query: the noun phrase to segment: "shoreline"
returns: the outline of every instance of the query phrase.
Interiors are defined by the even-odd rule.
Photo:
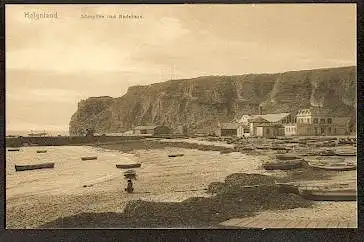
[[[229,164],[234,160],[239,163],[239,157],[246,157],[246,159],[257,159],[248,162],[259,166],[260,159],[268,156],[264,154],[245,154],[241,152],[233,152],[226,154],[220,154],[215,152],[232,148],[193,144],[186,144],[178,141],[172,142],[153,140],[144,140],[145,142],[136,141],[114,144],[90,145],[96,148],[125,152],[131,155],[136,155],[143,163],[151,167],[142,173],[142,180],[135,182],[138,193],[130,195],[123,193],[123,183],[118,180],[107,181],[97,184],[90,188],[84,188],[82,194],[74,195],[62,195],[56,196],[36,195],[25,198],[13,198],[6,201],[13,203],[7,206],[7,228],[32,228],[45,227],[49,228],[76,227],[84,227],[107,228],[111,226],[127,228],[128,225],[135,228],[140,227],[185,227],[204,228],[219,227],[219,223],[224,220],[236,217],[253,216],[265,211],[288,211],[285,208],[294,209],[314,206],[315,202],[304,200],[294,194],[288,194],[289,199],[281,194],[276,196],[275,204],[264,208],[264,202],[254,208],[254,202],[245,202],[250,206],[241,213],[234,210],[240,202],[221,194],[218,200],[215,195],[208,194],[205,190],[172,193],[174,184],[187,178],[190,170],[194,173],[193,168],[189,169],[178,168],[176,164],[189,164],[190,160],[200,167],[205,163],[213,169],[224,169],[224,163]],[[281,182],[335,181],[339,173],[335,172],[314,171],[308,168],[301,169],[284,172],[276,172],[258,171],[265,173],[269,177]],[[205,211],[205,218],[201,221],[197,218],[191,218],[187,221],[167,221],[168,218],[161,216],[163,209],[171,212],[171,217],[183,211],[191,217],[201,211]],[[150,178],[155,165],[149,164],[149,159],[158,160],[165,159],[164,163],[158,166],[162,167],[166,165],[171,167],[160,174],[160,178]],[[203,188],[207,190],[212,183],[221,182],[234,173],[244,173],[244,170],[235,172],[233,167],[230,172],[224,171],[224,175],[219,175],[221,179],[210,177],[205,181],[209,181]],[[255,192],[246,194],[247,191],[233,191],[234,196],[251,197],[266,197],[271,190],[264,192],[257,190]],[[157,194],[148,193],[148,184],[164,184],[172,187],[160,190],[156,187]],[[227,214],[214,215],[210,213],[208,209],[217,209],[211,204],[216,204],[217,208],[229,206]],[[155,210],[152,215],[148,212],[137,219],[138,213],[133,214],[133,205],[148,211]],[[169,159],[166,155],[172,152],[181,153],[185,152],[187,156]],[[286,201],[291,201],[289,205],[282,210],[277,210],[277,203],[282,204]],[[221,159],[220,163],[213,163],[212,156]],[[24,203],[29,203],[29,197],[33,200],[26,209]],[[29,221],[19,221],[16,217],[20,218],[29,219]],[[115,220],[111,223],[107,223],[111,217]],[[219,199],[225,200],[225,203],[218,203]],[[130,210],[123,211],[128,205]],[[194,160],[201,159],[200,164]],[[198,178],[205,180],[203,175]],[[168,202],[168,197],[173,199]],[[209,221],[214,221],[211,225]]]

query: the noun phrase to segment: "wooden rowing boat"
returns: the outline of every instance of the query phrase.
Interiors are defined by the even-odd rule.
[[[168,157],[181,157],[185,155],[183,154],[170,154],[172,155],[168,155]]]
[[[47,153],[47,150],[37,150],[36,153]]]
[[[141,163],[137,163],[133,164],[116,164],[116,168],[123,169],[138,168],[142,167],[141,166]]]
[[[352,163],[330,163],[326,162],[318,163],[309,162],[308,165],[313,168],[320,169],[336,171],[343,171],[356,170],[356,165]]]
[[[352,188],[336,189],[321,189],[299,188],[299,193],[303,198],[311,200],[322,201],[356,201],[357,199],[357,193],[356,189]]]
[[[15,170],[17,171],[21,171],[32,170],[39,169],[54,168],[55,164],[56,163],[40,163],[42,164],[25,165],[15,165]]]
[[[11,148],[6,151],[12,152],[19,151],[21,150],[18,148]]]
[[[334,153],[338,156],[356,156],[356,152],[354,151],[337,151]]]
[[[262,165],[264,169],[269,170],[289,170],[298,168],[303,166],[305,161],[303,159],[297,158],[298,159],[286,160],[276,160],[272,162],[267,162]]]
[[[85,161],[86,160],[97,160],[97,156],[92,156],[90,157],[81,157],[81,160]]]

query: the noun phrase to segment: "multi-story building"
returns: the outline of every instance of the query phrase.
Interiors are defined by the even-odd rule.
[[[296,127],[296,134],[299,135],[315,136],[320,135],[344,135],[348,134],[348,127],[349,117],[339,117],[334,114],[330,110],[316,107],[311,108],[299,110],[296,116],[297,120]]]

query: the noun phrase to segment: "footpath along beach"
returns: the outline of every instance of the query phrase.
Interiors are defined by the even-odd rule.
[[[312,202],[292,193],[282,193],[274,184],[278,182],[308,182],[312,180],[331,181],[356,180],[356,171],[338,172],[313,171],[307,167],[292,171],[266,171],[261,166],[263,161],[268,159],[268,154],[247,154],[236,152],[222,154],[218,151],[210,150],[212,145],[234,150],[234,145],[220,142],[196,141],[192,139],[190,141],[172,140],[134,141],[129,143],[100,145],[96,147],[45,147],[49,150],[45,155],[57,162],[54,170],[30,171],[26,174],[8,174],[21,154],[7,154],[7,228],[63,228],[67,227],[76,228],[84,227],[93,228],[162,227],[206,228],[221,227],[221,223],[230,219],[257,216],[266,214],[275,218],[283,218],[318,217],[330,219],[356,219],[356,202]],[[142,167],[136,169],[138,177],[134,184],[135,193],[127,195],[124,191],[126,184],[122,174],[123,170],[115,168],[115,163],[142,162]],[[97,155],[99,159],[91,161],[81,161],[80,156],[87,153],[89,155]],[[168,154],[184,153],[184,156],[171,158]],[[266,185],[247,189],[239,188],[248,185]],[[22,152],[34,153],[34,147],[28,147]],[[196,142],[201,145],[193,148]],[[22,177],[22,183],[17,182]]]

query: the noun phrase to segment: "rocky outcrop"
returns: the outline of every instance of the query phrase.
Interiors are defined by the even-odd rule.
[[[339,114],[355,117],[356,109],[356,67],[351,67],[296,71],[274,74],[253,74],[234,76],[209,76],[190,79],[174,80],[143,86],[131,86],[125,95],[119,98],[103,97],[94,97],[81,101],[76,112],[72,117],[70,123],[70,134],[75,135],[82,134],[86,128],[93,128],[97,133],[112,132],[123,132],[137,125],[164,124],[174,128],[182,124],[186,125],[191,131],[207,132],[219,122],[226,122],[245,114],[258,114],[260,105],[265,113],[289,112],[312,106],[320,106],[332,109]]]

